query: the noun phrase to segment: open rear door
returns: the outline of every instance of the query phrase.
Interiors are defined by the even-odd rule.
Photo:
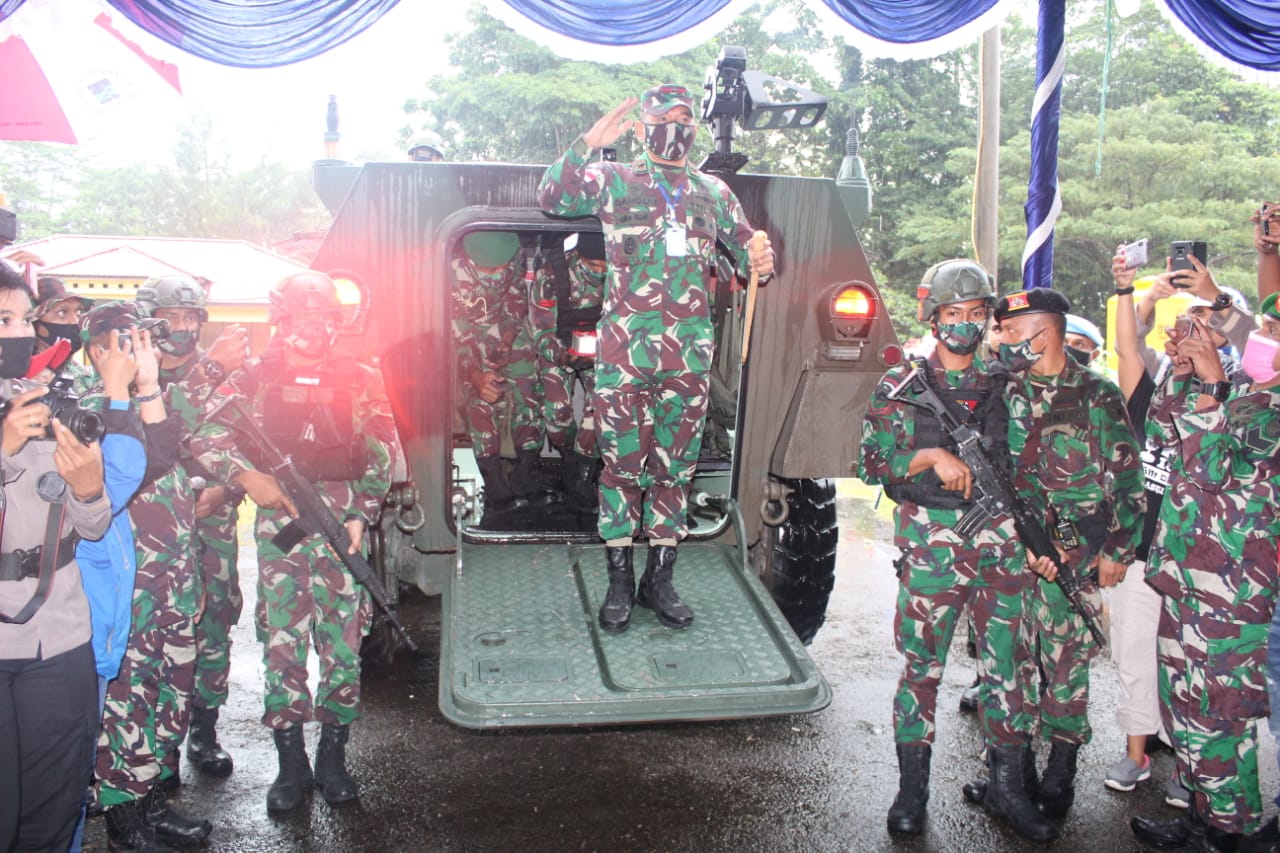
[[[682,543],[676,567],[676,588],[696,615],[692,627],[680,631],[663,627],[650,610],[636,606],[628,630],[614,635],[600,628],[596,617],[607,585],[604,545],[464,543],[460,569],[444,588],[441,651],[440,706],[447,719],[467,728],[612,724],[753,717],[815,712],[829,705],[832,692],[758,579],[746,569],[738,547],[709,543]],[[635,546],[637,578],[647,558],[644,545]]]

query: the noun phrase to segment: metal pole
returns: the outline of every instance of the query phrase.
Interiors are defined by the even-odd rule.
[[[979,118],[977,170],[975,178],[973,206],[973,242],[977,260],[994,278],[998,279],[1000,99],[1000,61],[1001,31],[998,25],[982,34],[979,52]]]

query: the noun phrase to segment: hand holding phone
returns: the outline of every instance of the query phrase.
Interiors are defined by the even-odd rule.
[[[1190,259],[1192,255],[1203,264],[1207,264],[1208,250],[1207,241],[1173,241],[1170,245],[1170,271],[1193,270],[1194,266]],[[1181,288],[1188,288],[1191,284],[1183,284],[1175,280],[1174,285]]]
[[[1148,263],[1148,238],[1142,238],[1120,248],[1118,253],[1124,257],[1124,270],[1130,270],[1138,268]]]

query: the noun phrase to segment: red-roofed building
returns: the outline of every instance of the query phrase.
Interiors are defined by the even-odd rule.
[[[210,341],[226,323],[247,324],[252,331],[254,350],[260,349],[267,339],[267,295],[271,286],[286,275],[306,268],[303,264],[248,242],[236,240],[58,235],[11,247],[4,255],[22,250],[38,256],[44,263],[36,274],[59,277],[74,293],[95,299],[133,299],[139,285],[152,276],[179,273],[210,280],[208,302],[210,321],[204,335]]]

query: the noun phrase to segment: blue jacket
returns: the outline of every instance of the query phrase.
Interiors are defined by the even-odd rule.
[[[105,489],[111,503],[112,521],[107,533],[97,541],[81,541],[77,544],[76,557],[91,612],[92,637],[97,673],[108,680],[117,676],[125,652],[130,630],[136,561],[133,531],[126,505],[137,490],[144,476],[147,458],[141,421],[134,407],[112,401],[103,413],[106,431],[101,443],[103,452]]]

